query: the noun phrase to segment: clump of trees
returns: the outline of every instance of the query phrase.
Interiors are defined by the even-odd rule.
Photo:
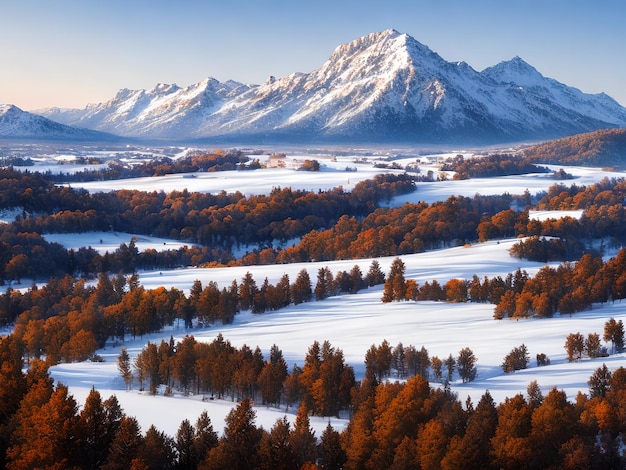
[[[422,468],[468,466],[475,468],[620,468],[625,463],[620,440],[625,428],[623,402],[626,397],[626,369],[609,370],[605,363],[588,379],[589,394],[580,393],[572,404],[563,391],[553,388],[545,396],[535,381],[529,384],[526,395],[520,393],[497,405],[487,391],[475,406],[469,399],[462,403],[448,387],[432,387],[423,373],[397,381],[383,380],[389,362],[399,376],[410,369],[406,358],[412,354],[422,359],[415,362],[416,370],[427,368],[427,350],[397,345],[394,349],[385,341],[367,352],[365,378],[356,382],[340,351],[328,342],[311,344],[302,365],[287,373],[280,349],[274,344],[268,357],[247,347],[235,348],[220,336],[210,343],[197,343],[191,335],[176,343],[148,344],[132,365],[123,353],[117,361],[121,373],[129,368],[153,391],[169,387],[195,393],[208,385],[207,393],[225,397],[231,395],[238,402],[228,414],[222,432],[215,430],[209,415],[204,411],[193,424],[185,418],[174,436],[169,436],[153,426],[143,433],[136,419],[125,414],[114,395],[104,400],[96,389],[92,390],[81,408],[63,384],[54,384],[43,361],[32,360],[26,370],[23,366],[24,345],[12,335],[0,339],[0,464],[6,469],[55,467],[150,468],[391,468],[418,465]],[[298,407],[294,425],[280,417],[269,430],[256,426],[255,403]],[[340,433],[329,424],[319,437],[310,427],[309,414],[333,415],[349,409],[349,425]],[[431,360],[431,369],[458,367],[459,378],[475,376],[471,350],[463,347],[457,359]],[[523,345],[513,350],[525,356]]]
[[[174,389],[186,394],[200,394],[219,399],[229,397],[234,400],[248,399],[266,405],[279,406],[283,404],[288,407],[295,403],[304,403],[311,414],[323,416],[338,416],[341,411],[349,408],[355,380],[353,369],[345,363],[343,352],[326,341],[321,344],[316,341],[309,348],[302,367],[295,366],[290,372],[279,346],[272,345],[267,360],[258,346],[253,350],[245,345],[240,348],[235,348],[219,334],[211,343],[197,342],[193,336],[187,336],[178,343],[162,341],[159,345],[149,342],[131,364],[123,349],[118,358],[118,365],[124,378],[130,373],[129,383],[136,383],[140,390],[147,390],[152,394],[157,394],[162,389],[164,394],[171,394]]]
[[[549,173],[551,170],[544,166],[539,166],[533,163],[531,159],[509,154],[491,154],[486,156],[466,158],[461,155],[448,159],[443,165],[441,170],[456,172],[454,179],[484,178],[501,176],[518,175],[533,173]]]
[[[518,370],[526,369],[530,361],[530,356],[528,352],[528,349],[524,343],[518,347],[513,348],[510,353],[506,355],[502,364],[502,368],[505,373],[509,373]]]
[[[580,360],[583,355],[591,359],[608,356],[607,348],[601,345],[600,336],[598,333],[589,333],[587,337],[578,332],[576,333],[570,333],[566,338],[564,347],[567,353],[568,360],[571,362]],[[623,350],[624,344],[624,328],[621,320],[616,321],[613,317],[605,322],[603,336],[604,341],[612,343],[612,350],[614,354]]]

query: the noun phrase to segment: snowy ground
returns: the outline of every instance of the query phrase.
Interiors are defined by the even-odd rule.
[[[473,350],[478,360],[478,377],[469,384],[454,383],[452,387],[462,401],[469,395],[475,404],[487,388],[498,403],[517,393],[523,393],[531,380],[537,380],[545,394],[555,385],[573,399],[579,391],[588,392],[588,377],[605,362],[611,370],[626,365],[625,355],[567,363],[564,345],[568,333],[602,333],[605,321],[611,317],[626,321],[626,303],[608,304],[573,316],[539,320],[493,321],[493,305],[423,302],[381,303],[381,286],[352,295],[337,296],[320,302],[312,302],[261,315],[242,312],[232,325],[187,331],[179,326],[159,334],[124,343],[131,355],[136,355],[149,340],[157,343],[173,335],[178,340],[191,333],[199,340],[212,341],[219,332],[235,346],[258,346],[267,354],[274,343],[281,348],[288,364],[301,363],[311,342],[329,340],[332,345],[343,350],[347,362],[354,367],[358,377],[362,376],[364,355],[369,347],[386,339],[394,346],[399,342],[426,347],[430,354],[444,358],[467,346]],[[323,160],[323,171],[315,173],[281,169],[196,174],[194,179],[181,175],[72,185],[94,191],[128,188],[150,191],[190,190],[203,192],[240,191],[245,194],[267,194],[273,187],[314,190],[343,186],[348,191],[358,182],[388,170],[373,169],[371,158],[356,156],[338,157],[335,162]],[[106,362],[63,364],[52,368],[53,378],[66,384],[81,405],[93,385],[106,397],[115,393],[126,413],[136,416],[145,432],[151,424],[173,436],[183,418],[194,422],[205,408],[217,430],[222,431],[224,418],[234,404],[228,401],[203,401],[201,397],[154,397],[134,391],[126,392],[114,362],[122,345],[111,344],[99,352]],[[521,267],[533,275],[542,265],[512,258],[507,251],[515,240],[504,240],[402,257],[406,267],[406,277],[422,283],[434,279],[444,283],[449,279],[504,275]],[[314,282],[320,267],[328,266],[333,273],[359,265],[364,275],[372,262],[368,260],[210,269],[186,269],[140,273],[140,281],[148,288],[176,286],[186,292],[197,278],[205,285],[211,279],[224,287],[250,270],[259,286],[265,277],[273,284],[286,272],[292,281],[301,269],[306,268]],[[417,191],[393,200],[389,205],[398,206],[408,202],[443,200],[452,195],[522,194],[527,190],[532,194],[546,190],[557,182],[544,174],[497,178],[419,183]],[[67,247],[87,246],[111,251],[130,240],[130,234],[45,235]],[[500,366],[506,354],[524,342],[532,358],[530,369],[505,375]],[[625,173],[611,173],[598,169],[563,167],[576,178],[559,183],[588,185],[607,177],[624,177]],[[257,407],[257,424],[269,429],[287,411]],[[172,248],[175,241],[138,237],[138,248]],[[422,173],[430,170],[437,174],[436,157],[420,157]],[[551,366],[537,367],[534,358],[537,353],[545,353],[551,360]],[[312,418],[318,437],[328,422],[328,418]],[[380,258],[381,267],[386,273],[393,258]],[[331,423],[340,431],[348,422],[334,418]],[[397,162],[403,165],[417,159],[413,156]],[[296,417],[290,409],[288,416],[292,422]]]
[[[140,251],[151,249],[158,251],[175,250],[184,246],[188,246],[191,244],[181,242],[174,240],[142,235],[137,235],[121,232],[94,232],[63,234],[44,234],[44,239],[51,243],[60,243],[64,248],[77,250],[82,247],[91,247],[101,254],[107,252],[112,253],[119,248],[122,243],[129,244],[134,236],[136,248]]]
[[[191,333],[199,341],[211,341],[220,333],[235,346],[260,347],[266,356],[274,343],[280,347],[288,364],[302,364],[308,348],[314,341],[329,340],[333,346],[342,349],[347,363],[353,366],[358,377],[363,377],[365,352],[373,344],[380,344],[385,338],[394,346],[399,342],[426,347],[430,354],[444,358],[451,354],[456,356],[461,348],[470,347],[478,358],[478,378],[469,384],[454,383],[452,388],[463,401],[469,395],[476,404],[487,388],[498,403],[506,397],[525,392],[531,380],[537,380],[545,394],[555,385],[573,399],[578,391],[587,392],[589,375],[604,362],[611,369],[626,365],[626,359],[623,355],[568,364],[564,347],[568,333],[603,333],[604,323],[610,317],[626,321],[626,303],[610,304],[571,316],[539,320],[493,320],[493,304],[454,304],[431,302],[408,302],[384,304],[380,301],[382,292],[380,286],[352,295],[342,295],[319,302],[312,302],[257,316],[245,311],[239,314],[232,325],[186,330],[180,324],[162,334],[125,342],[130,354],[134,357],[149,340],[157,343],[173,335],[176,341]],[[126,412],[137,417],[144,430],[152,424],[172,436],[183,418],[194,420],[206,408],[216,428],[221,431],[224,418],[234,403],[227,401],[202,401],[202,397],[151,397],[136,391],[126,392],[114,362],[122,345],[111,345],[99,352],[106,362],[65,364],[52,367],[53,378],[69,385],[72,393],[82,403],[93,385],[105,396],[115,393]],[[406,265],[406,276],[421,283],[435,279],[442,281],[456,277],[469,279],[474,272],[489,276],[504,275],[520,267],[532,274],[542,265],[514,259],[507,253],[514,239],[401,257]],[[171,272],[141,273],[141,283],[149,288],[165,285],[187,290],[196,278],[204,283],[211,279],[224,286],[250,271],[259,284],[265,276],[274,283],[286,272],[293,281],[299,270],[306,268],[314,281],[319,267],[328,266],[332,272],[349,269],[357,263],[366,272],[372,260],[253,267],[178,270]],[[507,353],[523,343],[527,346],[532,360],[530,369],[504,375],[500,366]],[[284,416],[286,411],[257,407],[257,424],[269,429],[278,417]],[[534,359],[536,353],[544,353],[551,359],[552,365],[538,368]],[[312,420],[319,437],[328,420]],[[381,267],[387,271],[393,258],[380,258]],[[341,430],[348,422],[334,419],[332,425]],[[295,417],[290,409],[288,416],[292,422]]]

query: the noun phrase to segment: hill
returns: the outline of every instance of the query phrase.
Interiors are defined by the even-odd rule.
[[[626,128],[618,129],[604,129],[549,141],[526,148],[522,151],[523,155],[535,162],[568,165],[600,167],[622,168],[626,167]]]

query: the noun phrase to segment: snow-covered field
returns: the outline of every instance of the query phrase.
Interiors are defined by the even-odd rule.
[[[129,245],[134,236],[135,240],[135,245],[139,251],[144,251],[150,249],[157,251],[175,250],[184,246],[189,246],[190,244],[174,240],[142,235],[136,235],[120,232],[92,232],[68,234],[60,234],[56,233],[44,235],[45,240],[51,243],[59,243],[66,249],[72,249],[77,250],[82,247],[91,247],[102,255],[106,252],[112,253],[119,248],[122,243]]]
[[[180,324],[160,334],[124,343],[132,357],[136,355],[148,340],[159,343],[173,335],[176,341],[191,333],[199,341],[211,341],[220,333],[236,347],[246,344],[253,348],[258,345],[266,356],[274,343],[280,347],[288,364],[302,364],[308,348],[315,341],[329,340],[333,346],[342,349],[347,363],[353,366],[358,377],[363,377],[365,352],[373,344],[379,344],[386,339],[394,346],[399,342],[426,347],[430,354],[444,358],[451,354],[456,356],[461,348],[470,347],[478,358],[478,378],[469,384],[454,383],[452,388],[463,401],[469,395],[475,404],[487,388],[498,403],[506,397],[524,392],[531,381],[536,379],[545,394],[554,386],[565,391],[572,400],[579,391],[588,391],[587,381],[594,370],[604,363],[611,369],[626,365],[626,357],[622,355],[568,364],[564,347],[568,333],[603,333],[604,323],[610,316],[626,322],[626,303],[603,305],[577,315],[538,320],[493,320],[493,304],[453,304],[433,302],[408,302],[385,304],[381,302],[382,288],[378,286],[352,295],[341,295],[318,302],[314,301],[274,312],[255,315],[245,311],[239,314],[232,325],[186,330]],[[117,370],[115,361],[122,345],[110,345],[98,352],[107,362],[63,364],[52,368],[53,378],[69,385],[72,393],[81,403],[93,385],[105,396],[115,393],[126,412],[137,417],[144,430],[152,424],[170,435],[174,434],[182,419],[194,420],[206,408],[216,428],[221,431],[224,418],[234,404],[228,401],[202,401],[201,397],[154,397],[134,391],[127,392]],[[542,265],[514,259],[508,253],[512,239],[401,257],[406,265],[406,276],[421,283],[435,279],[442,281],[456,277],[469,279],[474,272],[489,276],[504,275],[520,267],[532,274]],[[306,268],[314,281],[319,267],[328,266],[332,272],[349,269],[357,263],[365,273],[372,260],[253,267],[179,270],[172,272],[147,272],[140,275],[141,283],[149,288],[165,285],[187,290],[196,278],[204,284],[210,280],[226,285],[250,271],[259,284],[265,276],[274,283],[286,272],[293,281],[299,270]],[[531,354],[531,368],[504,375],[500,366],[507,353],[524,343]],[[286,411],[257,407],[257,423],[269,429]],[[537,367],[534,358],[537,353],[544,353],[551,359],[551,366]],[[327,423],[328,419],[314,419],[313,424],[319,436]],[[381,266],[386,272],[393,258],[380,258]],[[347,421],[332,419],[333,426],[342,430]],[[292,420],[296,417],[290,411],[287,416]]]
[[[451,386],[463,401],[469,395],[475,404],[487,388],[498,403],[517,393],[523,393],[531,380],[537,380],[545,394],[555,385],[573,399],[579,391],[586,392],[588,377],[605,362],[611,370],[626,365],[625,355],[567,363],[564,345],[568,333],[602,333],[605,321],[611,317],[626,321],[626,303],[609,304],[572,316],[538,320],[493,320],[493,305],[423,302],[381,303],[381,290],[379,286],[351,295],[344,295],[290,307],[276,312],[257,315],[242,311],[232,325],[190,330],[175,326],[161,334],[124,343],[133,357],[148,341],[159,342],[172,336],[178,340],[191,333],[199,340],[212,341],[219,332],[234,345],[258,346],[267,354],[274,343],[281,348],[289,365],[302,362],[308,348],[314,340],[329,340],[332,345],[343,350],[347,362],[354,367],[358,378],[363,374],[365,353],[370,346],[387,340],[394,346],[400,342],[426,348],[432,356],[446,357],[467,346],[473,350],[478,360],[478,377],[468,385],[456,382]],[[69,385],[72,393],[81,404],[93,385],[106,397],[115,393],[126,413],[137,417],[144,431],[152,424],[173,436],[184,418],[193,422],[206,409],[216,429],[221,431],[224,418],[234,404],[228,401],[202,401],[201,397],[155,397],[134,391],[127,392],[117,370],[115,361],[122,345],[109,345],[99,352],[106,362],[63,364],[52,368],[53,378]],[[277,186],[314,190],[332,188],[341,185],[348,191],[358,182],[386,170],[374,169],[370,163],[355,163],[353,157],[337,157],[336,162],[324,161],[324,170],[316,173],[277,169],[236,172],[198,173],[194,179],[180,175],[106,182],[86,183],[79,185],[91,191],[131,188],[147,191],[181,189],[206,192],[239,191],[245,194],[265,194]],[[402,257],[406,267],[406,277],[422,283],[434,279],[444,283],[449,279],[504,275],[520,267],[533,275],[542,265],[512,258],[507,251],[516,240],[503,240]],[[365,275],[371,263],[369,259],[287,265],[206,269],[187,269],[140,273],[140,281],[148,288],[175,286],[186,291],[197,278],[205,285],[210,279],[226,286],[250,271],[259,285],[266,278],[273,284],[286,272],[292,281],[304,267],[314,282],[320,267],[328,266],[333,273],[359,265]],[[543,174],[499,178],[419,183],[416,192],[390,201],[395,206],[408,202],[441,200],[453,195],[521,194],[527,190],[532,194],[545,190],[557,182]],[[129,243],[130,234],[102,234],[73,236],[55,235],[54,240],[68,247],[88,246],[113,250],[122,242]],[[504,375],[500,366],[506,354],[523,343],[527,346],[532,359],[530,369]],[[623,173],[610,173],[597,169],[565,167],[575,178],[561,184],[591,185],[605,177],[624,177]],[[285,414],[285,409],[269,409],[257,406],[257,424],[269,429],[277,419]],[[175,241],[138,238],[138,248],[152,247],[171,248]],[[551,360],[551,366],[537,367],[534,358],[537,353],[545,353]],[[328,422],[328,418],[313,418],[312,423],[319,436]],[[387,273],[393,258],[380,258],[381,267]],[[423,163],[421,171],[437,171],[435,164]],[[347,421],[332,419],[332,425],[341,430]],[[290,409],[288,416],[292,422],[295,416]],[[344,171],[348,166],[358,171]]]

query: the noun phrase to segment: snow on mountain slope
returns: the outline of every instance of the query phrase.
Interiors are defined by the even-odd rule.
[[[13,105],[7,104],[0,104],[0,137],[19,138],[30,138],[43,139],[47,138],[56,139],[73,139],[84,140],[88,139],[93,140],[102,139],[106,140],[112,137],[103,133],[85,129],[78,129],[58,123],[44,117],[26,112]]]
[[[223,83],[212,78],[208,78],[198,83],[181,89],[178,85],[158,84],[150,91],[121,89],[113,99],[105,103],[88,105],[84,110],[42,110],[40,114],[49,116],[69,125],[93,128],[125,136],[165,138],[174,138],[187,137],[203,122],[204,116],[219,108],[222,104],[251,87],[231,80]]]
[[[543,76],[535,69],[518,57],[478,72],[464,62],[448,62],[409,35],[391,29],[362,37],[336,48],[328,60],[320,68],[309,73],[296,73],[280,78],[271,77],[261,86],[249,86],[234,82],[221,83],[211,78],[183,89],[173,85],[158,85],[152,90],[122,90],[110,102],[89,106],[83,110],[50,110],[42,113],[64,123],[103,130],[123,135],[162,138],[257,137],[294,140],[344,140],[436,142],[497,142],[558,137],[603,128],[626,126],[626,109],[604,94],[590,95]]]

